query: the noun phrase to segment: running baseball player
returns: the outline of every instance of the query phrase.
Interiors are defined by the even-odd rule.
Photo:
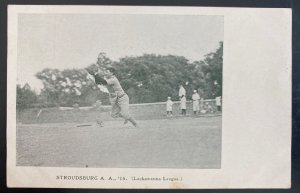
[[[111,116],[114,118],[122,117],[125,119],[124,123],[125,125],[128,121],[131,122],[137,128],[137,124],[133,117],[130,115],[129,110],[129,98],[127,94],[124,91],[115,75],[115,69],[111,67],[108,67],[108,68],[100,70],[98,67],[98,71],[94,72],[87,69],[88,73],[93,76],[94,80],[94,81],[98,86],[103,87],[103,84],[107,89],[109,96],[110,102],[112,106],[111,109]]]

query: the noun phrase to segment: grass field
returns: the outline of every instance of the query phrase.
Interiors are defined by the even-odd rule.
[[[221,168],[221,116],[203,117],[178,117],[148,120],[138,120],[139,128],[135,128],[129,124],[123,126],[123,122],[120,118],[116,121],[110,120],[104,122],[104,127],[99,127],[93,122],[87,122],[81,124],[89,124],[92,126],[78,127],[78,123],[51,123],[17,124],[17,165],[23,166],[64,167],[110,167],[175,168]]]

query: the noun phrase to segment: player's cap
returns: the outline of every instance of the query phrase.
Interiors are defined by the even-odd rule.
[[[168,99],[171,99],[171,97],[168,97]]]
[[[196,93],[198,91],[194,90],[193,92]]]

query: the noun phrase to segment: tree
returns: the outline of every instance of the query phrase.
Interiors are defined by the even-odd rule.
[[[101,52],[98,55],[96,64],[86,67],[90,70],[98,70],[98,68],[114,67],[117,72],[117,76],[124,90],[130,97],[131,103],[160,102],[165,101],[169,95],[174,100],[179,100],[178,93],[179,85],[182,84],[187,91],[187,97],[190,99],[194,89],[200,91],[201,96],[205,98],[213,98],[217,95],[222,95],[222,76],[223,54],[223,44],[221,41],[219,48],[215,51],[207,54],[204,60],[200,61],[190,62],[183,56],[167,55],[166,56],[151,54],[145,54],[141,56],[124,57],[117,61],[113,61],[107,57],[105,53]],[[93,82],[89,81],[85,70],[81,69],[66,69],[62,71],[55,69],[45,69],[35,75],[43,82],[44,86],[42,93],[47,98],[47,102],[53,104],[65,105],[69,106],[75,103],[83,105],[88,105],[92,104],[98,99],[102,100],[102,104],[108,104],[108,98],[106,94],[100,91]]]
[[[44,87],[41,94],[45,95],[48,104],[54,104],[62,106],[71,106],[75,104],[86,105],[90,105],[94,103],[101,95],[99,91],[92,81],[88,80],[86,76],[87,76],[86,72],[82,69],[68,69],[61,71],[54,69],[44,69],[43,71],[36,74],[37,78],[42,80]],[[103,103],[109,103],[104,101]]]
[[[183,82],[192,82],[192,72],[195,68],[195,64],[189,63],[187,59],[181,56],[174,56],[172,55],[164,56],[152,54],[144,54],[143,56],[133,57],[127,57],[121,58],[119,62],[115,62],[114,65],[117,70],[118,74],[121,84],[125,90],[129,95],[132,103],[152,102],[165,101],[168,96],[170,96],[177,101],[178,97],[178,92],[179,84]],[[189,93],[192,88],[188,87]]]
[[[205,55],[205,59],[201,61],[196,62],[200,69],[204,78],[204,81],[201,86],[204,94],[205,99],[206,98],[215,98],[217,95],[220,96],[222,95],[222,81],[223,53],[223,42],[219,42],[219,46],[215,52],[207,53],[209,54]]]
[[[33,91],[28,83],[26,83],[22,88],[21,85],[17,85],[17,95],[16,106],[17,110],[22,110],[26,108],[32,107],[32,105],[36,103],[37,99],[37,94]]]

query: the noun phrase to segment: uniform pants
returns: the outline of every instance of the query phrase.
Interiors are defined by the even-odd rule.
[[[200,101],[197,100],[193,101],[193,111],[199,111],[199,102]]]
[[[122,95],[124,96],[118,97],[110,97],[110,102],[112,106],[111,109],[111,116],[114,118],[123,117],[125,119],[130,119],[131,117],[129,113],[129,98],[127,94]]]

